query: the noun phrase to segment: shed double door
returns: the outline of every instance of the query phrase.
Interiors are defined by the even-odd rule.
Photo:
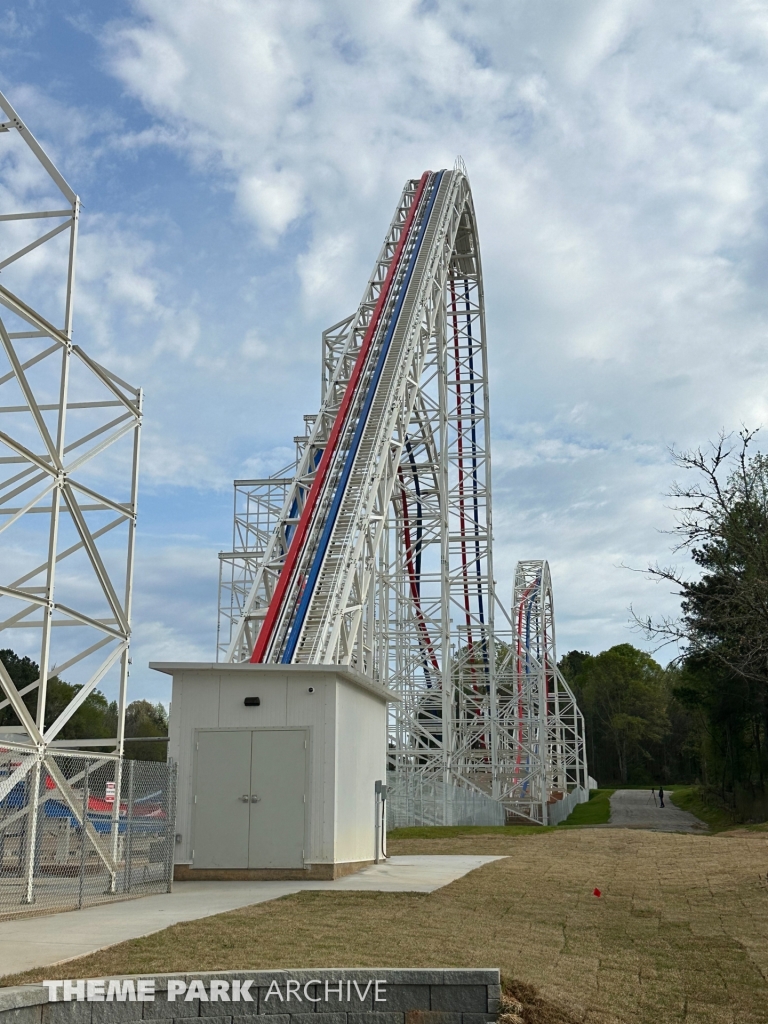
[[[305,730],[223,730],[202,730],[197,734],[193,850],[193,867],[198,868],[301,868],[304,864],[306,763],[307,759],[307,734]]]

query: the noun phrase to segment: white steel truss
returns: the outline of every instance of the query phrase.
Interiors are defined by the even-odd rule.
[[[350,665],[393,691],[389,744],[390,768],[491,794],[513,813],[544,822],[555,788],[582,785],[561,766],[576,759],[584,780],[583,725],[572,697],[567,714],[579,717],[578,755],[569,746],[573,731],[553,722],[566,706],[564,683],[546,662],[558,699],[537,701],[535,686],[522,693],[513,620],[497,600],[493,576],[489,404],[482,272],[471,192],[463,165],[407,182],[359,309],[323,334],[321,405],[298,444],[296,473],[236,486],[235,547],[221,558],[226,568],[220,587],[219,653],[225,660]],[[519,722],[540,716],[545,733],[559,737],[555,746]],[[249,529],[237,502],[260,524]],[[556,771],[549,762],[556,752],[561,760]]]
[[[589,784],[587,768],[584,720],[573,694],[557,666],[554,605],[550,572],[547,561],[520,561],[516,569],[512,608],[513,616],[512,672],[507,674],[497,693],[500,745],[504,751],[499,758],[505,766],[503,788],[506,800],[526,817],[547,821],[547,805],[576,788],[588,794]]]
[[[260,565],[285,503],[287,491],[293,482],[295,466],[290,466],[291,476],[284,475],[286,470],[272,477],[234,481],[234,501],[233,542],[231,550],[219,553],[219,614],[217,636],[217,660],[223,659],[230,644],[232,633],[245,611],[246,603]]]
[[[106,747],[119,757],[122,753],[127,692],[142,393],[105,368],[73,342],[73,296],[80,201],[2,93],[0,105],[7,118],[0,127],[0,226],[0,491],[0,647],[8,646],[39,660],[39,678],[19,691],[0,662],[0,709],[11,707],[19,724],[11,729],[37,765],[27,843],[34,852],[38,801],[44,766],[47,784],[54,784],[77,817],[80,804],[49,752],[55,747]],[[59,740],[62,730],[93,690],[112,678],[117,686],[118,708],[116,736],[108,739],[84,736],[75,740]],[[78,687],[72,698],[52,715],[47,698],[50,678],[65,672],[67,681]],[[36,712],[31,714],[22,697],[36,693]],[[34,855],[27,857],[30,899]],[[5,778],[0,786],[0,800],[12,781]],[[110,859],[101,845],[98,856]],[[114,878],[114,850],[109,867]]]

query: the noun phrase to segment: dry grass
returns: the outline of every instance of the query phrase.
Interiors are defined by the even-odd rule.
[[[185,923],[72,962],[66,969],[71,977],[105,976],[110,974],[321,966],[499,966],[520,1000],[527,990],[527,1020],[576,1020],[597,1024],[612,1022],[722,1022],[749,1024],[768,1021],[768,836],[747,831],[714,837],[584,828],[513,837],[480,835],[441,840],[400,840],[391,844],[390,853],[497,853],[509,855],[432,894],[395,893],[307,892],[195,922]],[[3,980],[5,984],[42,979],[50,969]],[[595,886],[603,890],[601,899],[591,895]],[[544,1016],[535,1016],[536,998]]]

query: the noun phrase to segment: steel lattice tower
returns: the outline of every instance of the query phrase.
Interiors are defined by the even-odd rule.
[[[80,200],[2,93],[0,107],[8,118],[0,126],[0,196],[7,209],[0,216],[0,308],[0,647],[11,646],[39,661],[39,677],[19,691],[0,662],[0,709],[11,708],[19,725],[4,728],[4,745],[18,750],[18,767],[0,781],[0,802],[29,771],[34,771],[27,842],[27,894],[31,900],[35,843],[42,778],[51,782],[115,880],[118,800],[114,807],[111,855],[100,842],[72,787],[82,775],[66,779],[53,755],[60,747],[68,751],[98,748],[117,754],[116,787],[119,791],[127,696],[142,393],[92,358],[73,339],[73,301]],[[62,730],[94,689],[111,678],[117,691],[117,735],[61,741]],[[62,673],[75,688],[51,722],[48,704],[50,679]],[[37,711],[32,715],[22,698],[34,691]]]
[[[473,201],[465,168],[460,160],[452,171],[428,172],[406,184],[358,310],[323,334],[321,406],[317,415],[305,417],[305,435],[297,439],[297,463],[265,481],[237,481],[233,549],[221,555],[218,657],[235,662],[349,664],[393,692],[389,745],[391,769],[475,789],[504,802],[513,813],[546,822],[546,806],[557,787],[587,786],[582,720],[572,695],[556,670],[549,570],[539,562],[539,584],[520,598],[539,630],[523,634],[497,597],[493,573],[489,400],[483,281]]]

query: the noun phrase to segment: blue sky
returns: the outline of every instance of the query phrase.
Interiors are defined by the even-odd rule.
[[[646,614],[674,611],[675,598],[625,567],[670,560],[669,447],[703,444],[720,430],[766,421],[766,106],[768,95],[768,7],[758,2],[627,0],[355,3],[350,0],[143,0],[103,3],[7,3],[0,18],[0,85],[84,200],[74,324],[77,340],[103,362],[147,391],[137,558],[133,695],[166,699],[167,682],[146,669],[148,660],[210,660],[215,647],[217,552],[231,543],[231,479],[271,471],[286,462],[303,415],[318,405],[320,331],[355,309],[404,180],[464,157],[473,187],[484,261],[491,373],[496,575],[507,600],[517,558],[548,557],[554,578],[559,648],[600,649],[637,638],[628,628],[630,603]]]

